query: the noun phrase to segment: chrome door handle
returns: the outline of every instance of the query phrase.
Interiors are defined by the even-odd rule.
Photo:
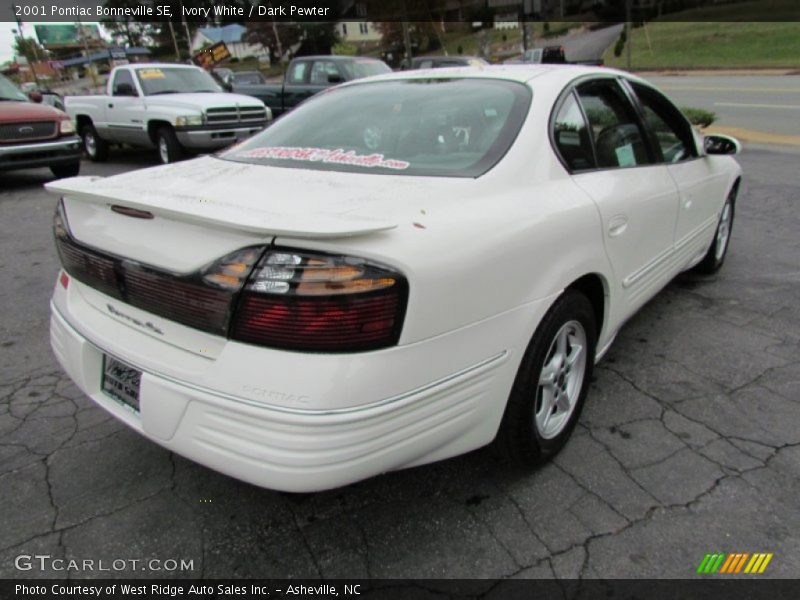
[[[608,227],[608,233],[610,237],[616,237],[622,234],[626,229],[628,224],[628,220],[626,216],[622,215],[616,215],[609,220]]]

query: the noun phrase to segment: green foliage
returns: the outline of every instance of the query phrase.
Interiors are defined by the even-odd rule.
[[[342,42],[335,44],[332,48],[332,54],[338,55],[353,56],[357,55],[359,49],[354,44],[350,44]]]
[[[710,126],[716,119],[716,114],[710,111],[704,109],[689,107],[682,107],[681,109],[692,124],[704,128]]]

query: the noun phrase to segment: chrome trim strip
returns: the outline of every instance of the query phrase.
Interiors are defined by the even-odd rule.
[[[22,145],[0,146],[0,156],[9,155],[33,151],[39,151],[57,149],[72,149],[71,146],[80,143],[80,139],[76,136],[72,136],[63,140],[52,142],[26,144]]]
[[[367,404],[348,408],[315,410],[309,409],[295,409],[269,404],[230,394],[213,390],[172,377],[156,371],[145,369],[127,359],[119,359],[146,374],[154,375],[171,383],[222,399],[287,414],[309,416],[321,416],[350,414],[357,413],[399,402],[441,386],[505,360],[508,355],[508,351],[504,350],[499,353],[480,362],[439,379],[406,392]],[[81,332],[68,321],[51,300],[51,311],[62,321],[65,326],[94,346],[100,353],[107,354],[105,350],[89,336]]]

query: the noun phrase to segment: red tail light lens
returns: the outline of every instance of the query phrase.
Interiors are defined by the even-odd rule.
[[[266,253],[254,270],[243,291],[231,332],[232,339],[260,345],[301,351],[322,352],[346,352],[372,350],[396,344],[399,338],[408,295],[407,283],[404,277],[388,267],[355,257],[274,249]]]

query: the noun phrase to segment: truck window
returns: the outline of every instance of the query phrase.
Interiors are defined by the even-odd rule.
[[[310,78],[310,83],[318,85],[328,85],[330,75],[342,77],[341,76],[337,67],[333,61],[315,61],[312,68]]]
[[[117,96],[124,96],[139,95],[135,93],[136,89],[132,75],[127,69],[120,69],[115,75],[112,88],[112,95]],[[134,95],[129,91],[133,89]]]
[[[308,61],[298,61],[291,65],[287,82],[293,84],[304,83],[306,79],[306,75],[308,67]]]

